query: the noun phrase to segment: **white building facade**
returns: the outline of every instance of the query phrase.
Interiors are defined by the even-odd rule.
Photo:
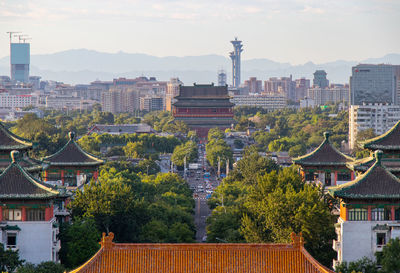
[[[349,148],[352,150],[356,148],[357,134],[362,131],[372,128],[376,135],[380,135],[387,131],[397,123],[400,119],[400,105],[374,104],[365,104],[363,105],[351,105],[349,112]]]

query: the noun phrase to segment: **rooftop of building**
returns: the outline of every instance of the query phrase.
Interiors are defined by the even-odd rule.
[[[229,98],[227,86],[214,86],[214,84],[197,84],[195,82],[193,86],[186,86],[180,85],[179,88],[179,95],[174,98],[179,99],[189,99],[198,98],[211,99],[209,98],[218,99],[225,99]]]
[[[13,150],[25,150],[32,149],[33,144],[27,140],[23,139],[24,138],[19,137],[12,133],[0,122],[0,152],[6,152],[8,153]]]
[[[52,166],[98,166],[104,164],[104,160],[101,159],[83,150],[74,140],[75,136],[75,132],[71,132],[67,135],[69,136],[69,140],[66,145],[59,150],[59,151],[54,154],[49,156],[42,159],[44,163],[46,163]]]
[[[11,152],[12,162],[4,171],[0,176],[0,200],[9,199],[46,199],[56,197],[60,194],[58,191],[43,184],[38,180],[32,176],[25,170],[20,166],[17,159],[19,156],[19,152],[15,150]]]
[[[95,133],[93,132],[99,133],[120,134],[129,133],[127,134],[140,133],[148,133],[152,132],[152,129],[150,125],[142,123],[138,123],[140,124],[118,124],[112,125],[100,124],[96,124],[89,128],[89,133]]]
[[[376,161],[371,168],[369,168],[367,172],[359,176],[354,180],[328,189],[332,196],[347,199],[369,199],[367,200],[376,199],[400,199],[400,180],[386,169],[382,164],[382,156],[383,152],[379,150],[375,152],[375,159]]]
[[[69,273],[104,273],[115,272],[134,273],[154,272],[165,273],[169,272],[180,273],[228,273],[289,272],[293,273],[308,272],[320,272],[329,273],[334,272],[321,265],[303,248],[303,238],[292,233],[292,244],[286,244],[169,244],[124,244],[112,242],[114,236],[112,232],[107,236],[103,233],[100,250],[88,261],[80,267]]]
[[[362,147],[365,149],[374,150],[380,149],[381,150],[400,150],[400,119],[393,127],[384,134],[368,140],[362,143]]]
[[[300,157],[294,158],[293,161],[296,164],[303,166],[346,166],[346,163],[354,161],[354,159],[344,154],[337,149],[330,143],[329,139],[330,133],[325,131],[324,135],[325,139],[320,146],[310,153]]]

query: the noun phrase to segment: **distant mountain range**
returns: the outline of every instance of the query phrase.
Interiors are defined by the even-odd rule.
[[[195,82],[200,83],[217,82],[217,71],[222,68],[226,70],[229,84],[231,80],[231,62],[228,57],[217,55],[189,56],[181,57],[159,57],[143,54],[133,54],[121,52],[115,53],[106,53],[84,49],[74,49],[51,54],[31,55],[31,75],[37,75],[46,80],[55,80],[73,84],[82,83],[88,83],[97,79],[102,80],[111,80],[117,77],[133,78],[139,76],[155,76],[159,80],[168,80],[172,77],[179,77],[185,84],[190,85]],[[314,71],[322,68],[328,73],[327,78],[333,83],[347,83],[351,74],[351,67],[360,63],[377,63],[400,64],[400,54],[389,54],[379,58],[374,58],[358,61],[350,61],[340,60],[333,62],[318,64],[308,62],[302,65],[292,65],[288,63],[281,63],[266,59],[251,59],[242,61],[242,81],[252,76],[265,80],[271,77],[279,77],[291,75],[295,78],[306,77],[312,79]],[[0,58],[0,75],[9,75],[9,57]]]

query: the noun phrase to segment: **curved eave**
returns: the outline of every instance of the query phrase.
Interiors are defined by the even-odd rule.
[[[357,200],[364,199],[400,199],[400,194],[398,195],[378,195],[380,194],[368,195],[350,194],[335,194],[334,198],[335,197],[346,199],[344,198],[353,199],[359,199]]]
[[[95,255],[82,265],[74,270],[69,272],[70,273],[77,273],[83,270],[88,267],[98,259],[104,250],[104,249],[102,246],[95,254]]]
[[[50,199],[60,196],[57,194],[8,194],[6,195],[0,195],[0,200],[9,199]]]
[[[362,142],[361,146],[365,149],[375,149],[388,150],[392,149],[399,150],[400,148],[400,146],[398,145],[380,145],[379,142],[384,140],[384,139],[392,134],[400,125],[400,119],[394,126],[385,133],[381,135],[371,139]]]
[[[43,162],[50,165],[51,166],[96,166],[101,165],[105,163],[105,161],[98,158],[96,156],[89,153],[85,151],[72,139],[70,139],[60,150],[53,154],[49,156],[42,158]],[[52,157],[53,158],[61,153],[65,150],[68,145],[75,145],[79,151],[85,155],[86,156],[95,161],[96,162],[68,162],[52,161]]]
[[[305,155],[295,158],[291,159],[295,164],[307,166],[322,166],[326,165],[331,166],[329,165],[336,166],[346,166],[346,164],[354,161],[354,159],[344,154],[335,148],[329,141],[329,140],[325,139],[315,150]],[[319,152],[319,151],[323,145],[329,145],[332,149],[346,160],[346,162],[331,162],[311,161],[306,161],[317,153]]]

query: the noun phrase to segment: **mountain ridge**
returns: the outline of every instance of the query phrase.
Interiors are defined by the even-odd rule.
[[[212,54],[197,56],[184,56],[180,57],[174,56],[159,57],[142,53],[128,53],[120,51],[116,53],[108,53],[87,49],[72,49],[49,54],[31,55],[31,75],[38,75],[47,80],[55,80],[67,83],[88,83],[97,79],[104,80],[111,80],[116,77],[154,76],[161,80],[168,80],[172,77],[179,77],[186,85],[195,82],[217,82],[217,71],[222,68],[226,70],[229,84],[231,72],[231,62],[229,58],[221,55]],[[379,58],[370,58],[360,61],[339,60],[331,62],[316,64],[310,61],[303,64],[293,65],[287,62],[282,63],[265,58],[242,60],[242,81],[252,76],[265,80],[271,77],[280,77],[292,75],[294,79],[304,77],[312,79],[312,73],[319,69],[326,70],[328,79],[333,83],[347,83],[351,74],[351,67],[360,63],[383,63],[400,64],[400,54],[391,53]],[[2,57],[0,61],[0,74],[9,75],[9,57]]]

